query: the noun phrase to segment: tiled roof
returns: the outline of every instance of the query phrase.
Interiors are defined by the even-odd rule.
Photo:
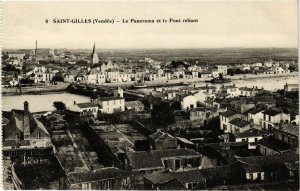
[[[175,177],[168,171],[162,171],[164,170],[160,171],[154,172],[153,173],[145,175],[144,178],[148,180],[152,183],[156,185],[158,184],[162,184],[170,181],[175,179],[177,177]]]
[[[125,104],[126,107],[143,107],[144,106],[142,102],[140,101],[126,101]]]
[[[231,120],[229,123],[238,127],[243,127],[251,123],[247,121],[239,118],[234,118],[236,119]]]
[[[237,160],[245,165],[243,169],[247,172],[262,172],[274,169],[278,169],[279,167],[284,165],[284,163],[292,163],[300,160],[298,155],[274,155],[272,156],[264,156],[244,157],[236,157]]]
[[[229,117],[237,113],[233,112],[235,111],[228,110],[228,111],[220,113],[220,115],[227,117]]]
[[[110,168],[96,169],[98,170],[79,172],[72,172],[66,175],[70,183],[73,184],[87,182],[99,181],[103,180],[116,179],[121,178],[128,177],[127,173],[124,171],[114,167],[108,167]]]
[[[165,132],[157,131],[159,132],[156,132],[150,135],[149,137],[153,139],[154,140],[160,139],[161,138],[166,139],[164,138],[174,139],[176,138],[171,135]]]
[[[9,121],[5,126],[5,131],[10,134],[9,132],[14,131],[17,129],[21,132],[24,132],[24,123],[23,123],[25,112],[24,114],[24,110],[19,110],[13,109],[10,113]],[[48,134],[48,132],[42,123],[35,118],[30,111],[28,111],[29,121],[30,131],[31,133],[35,131],[37,128],[42,131],[46,134]]]
[[[284,151],[290,149],[291,149],[290,145],[289,145],[286,143],[271,137],[269,137],[259,140],[259,144],[278,152]]]
[[[259,130],[254,129],[250,129],[250,130],[240,133],[236,133],[232,134],[234,135],[234,137],[238,138],[242,138],[255,137],[259,137],[263,135],[260,131],[259,133]]]
[[[282,123],[284,124],[279,124],[278,126],[274,126],[273,128],[286,133],[296,136],[299,136],[299,127],[298,125],[288,124]]]
[[[154,169],[162,168],[164,167],[161,159],[165,157],[172,157],[189,156],[193,156],[198,157],[196,156],[201,156],[200,154],[192,150],[188,149],[169,149],[165,150],[155,150],[148,152],[144,151],[132,152],[127,153],[127,156],[129,160],[130,165],[133,169],[134,170],[143,169],[147,169],[156,168]]]
[[[100,97],[101,102],[102,101],[106,101],[117,100],[125,99],[121,97]]]
[[[93,103],[89,102],[85,102],[87,103],[77,103],[76,105],[80,108],[86,108],[93,107],[97,107],[97,105]]]
[[[260,108],[253,108],[249,110],[245,113],[247,113],[256,114],[264,110]]]
[[[267,110],[263,112],[265,114],[270,116],[274,116],[280,113],[281,113],[281,112],[273,110]]]

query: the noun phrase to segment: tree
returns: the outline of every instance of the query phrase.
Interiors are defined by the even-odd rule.
[[[65,110],[66,109],[66,105],[62,102],[60,101],[56,101],[53,103],[53,107],[57,108],[56,109],[56,110],[61,111]]]

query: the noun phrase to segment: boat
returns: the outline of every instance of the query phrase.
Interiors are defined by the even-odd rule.
[[[218,75],[220,76],[216,78],[214,78],[210,80],[204,81],[207,83],[215,83],[219,84],[223,83],[227,83],[231,82],[231,79],[225,78],[224,79],[222,75]]]
[[[133,88],[137,88],[135,89],[140,88],[145,88],[149,86],[143,83],[135,83],[133,86]]]

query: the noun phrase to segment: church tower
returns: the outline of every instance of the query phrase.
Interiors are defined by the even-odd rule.
[[[92,55],[91,54],[92,59],[92,63],[93,65],[99,63],[99,61],[98,54],[96,52],[95,43],[94,43]]]

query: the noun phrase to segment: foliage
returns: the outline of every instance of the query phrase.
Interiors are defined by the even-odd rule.
[[[62,111],[66,109],[66,105],[62,102],[60,101],[56,101],[53,103],[53,107],[55,107],[58,111]]]

